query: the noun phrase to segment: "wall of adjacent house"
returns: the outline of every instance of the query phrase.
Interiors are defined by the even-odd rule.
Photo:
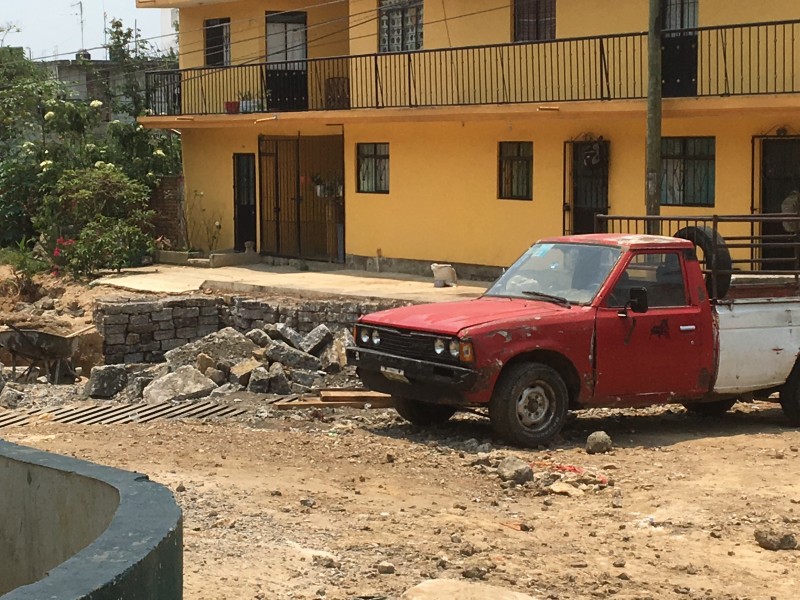
[[[345,133],[347,254],[365,257],[385,257],[499,266],[507,265],[538,238],[563,234],[564,141],[601,136],[610,142],[609,204],[611,214],[644,214],[645,172],[645,115],[562,118],[551,115],[516,120],[425,123],[404,123],[402,127],[361,124],[348,126]],[[774,131],[777,125],[800,131],[800,117],[794,114],[763,116],[735,113],[725,116],[665,120],[664,136],[712,136],[716,137],[715,207],[662,207],[663,215],[749,214],[751,201],[752,135]],[[534,145],[533,201],[498,200],[498,144],[502,141],[532,141]],[[390,146],[390,194],[359,194],[356,190],[355,144],[361,142],[388,142]]]

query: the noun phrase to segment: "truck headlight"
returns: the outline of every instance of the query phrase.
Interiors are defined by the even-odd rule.
[[[449,344],[449,351],[450,355],[454,358],[459,358],[460,354],[460,345],[458,340],[452,340]]]
[[[378,330],[374,330],[371,337],[373,345],[377,346],[380,344],[381,340],[380,332]]]
[[[370,333],[368,329],[364,328],[362,328],[360,332],[360,339],[362,343],[366,344],[369,342],[370,338]]]
[[[436,339],[434,343],[434,350],[437,355],[441,355],[444,352],[445,348],[445,344],[444,340],[440,339]]]

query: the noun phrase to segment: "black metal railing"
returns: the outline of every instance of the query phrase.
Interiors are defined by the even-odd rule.
[[[376,54],[150,72],[146,78],[149,110],[156,115],[197,115],[242,112],[278,112],[413,107],[437,107],[499,104],[638,99],[646,97],[647,75],[647,33],[638,33],[397,53]],[[800,20],[701,28],[665,33],[665,96],[719,96],[800,92]],[[679,48],[680,60],[669,62],[669,47]]]

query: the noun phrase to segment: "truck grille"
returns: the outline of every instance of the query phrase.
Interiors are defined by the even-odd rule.
[[[439,336],[400,330],[366,326],[371,331],[376,329],[380,332],[381,342],[377,347],[372,344],[364,344],[358,339],[358,345],[401,357],[440,362],[444,364],[458,364],[459,360],[451,356],[447,350],[441,355],[437,355],[434,350],[434,343],[437,338],[444,339],[447,343],[452,338],[445,336]]]

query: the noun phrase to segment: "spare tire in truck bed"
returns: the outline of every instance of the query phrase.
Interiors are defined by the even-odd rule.
[[[724,239],[720,234],[709,227],[701,226],[687,226],[675,233],[674,237],[691,241],[702,250],[705,257],[706,268],[713,272],[706,274],[706,286],[709,297],[714,297],[714,283],[716,283],[716,298],[723,298],[730,289],[732,261],[730,252]]]

